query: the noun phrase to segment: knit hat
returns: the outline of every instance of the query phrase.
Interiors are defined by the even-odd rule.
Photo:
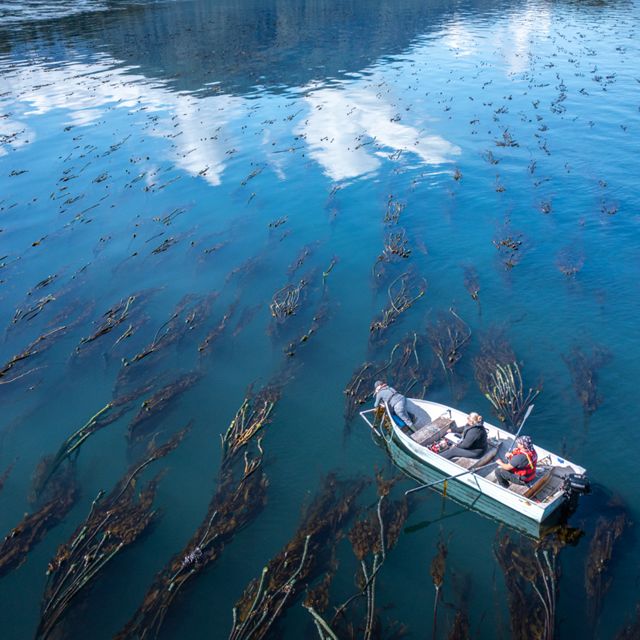
[[[531,437],[527,435],[523,435],[518,437],[516,443],[526,449],[529,450],[533,449],[533,445]]]

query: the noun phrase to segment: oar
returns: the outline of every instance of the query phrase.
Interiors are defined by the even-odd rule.
[[[473,467],[461,473],[449,476],[433,482],[405,491],[405,496],[413,492],[428,488],[436,485],[447,480],[454,479],[479,470],[489,466],[494,463],[492,461],[488,463],[479,467]]]
[[[528,408],[525,414],[518,430],[514,437],[512,444],[509,450],[509,452],[512,450],[519,435],[524,425],[524,424],[535,406],[532,403]]]

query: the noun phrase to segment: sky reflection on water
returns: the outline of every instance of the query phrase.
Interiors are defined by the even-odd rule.
[[[112,396],[124,364],[160,334],[182,303],[213,296],[205,322],[133,371],[166,379],[198,369],[204,377],[163,415],[158,433],[171,434],[193,417],[196,428],[171,458],[156,501],[165,514],[147,538],[109,566],[84,602],[63,624],[69,638],[90,625],[97,637],[112,637],[128,620],[156,573],[193,533],[206,510],[219,464],[218,442],[248,388],[285,371],[285,394],[265,435],[270,501],[263,514],[229,544],[218,564],[193,584],[167,620],[164,637],[200,637],[230,626],[231,609],[244,588],[294,532],[301,509],[330,470],[370,476],[385,460],[358,423],[345,430],[343,389],[364,361],[388,361],[394,344],[424,330],[452,307],[470,326],[473,338],[454,375],[446,378],[436,366],[430,393],[435,400],[490,414],[490,407],[475,383],[473,361],[487,332],[500,327],[511,341],[529,385],[544,385],[528,427],[543,446],[562,451],[589,469],[604,495],[617,492],[633,520],[640,512],[640,485],[624,465],[629,442],[619,437],[637,381],[638,241],[638,5],[632,3],[359,1],[123,2],[108,0],[82,3],[0,2],[0,321],[6,329],[0,351],[5,362],[59,322],[71,327],[22,380],[0,386],[5,415],[0,431],[0,472],[12,468],[0,496],[0,526],[9,531],[32,506],[26,500],[37,464]],[[469,603],[472,632],[481,638],[508,637],[508,617],[492,551],[498,527],[473,513],[461,513],[432,495],[412,511],[408,524],[431,523],[401,537],[380,577],[382,614],[406,622],[413,638],[425,636],[419,602],[433,602],[433,585],[427,571],[439,536],[451,537],[445,597],[460,603],[453,576],[468,575],[474,588]],[[110,488],[137,453],[123,441],[129,414],[85,443],[76,465],[84,494],[75,508],[31,553],[25,565],[0,582],[0,626],[11,640],[34,635],[47,562],[84,517],[97,490]],[[573,523],[589,532],[582,543],[563,552],[557,637],[613,637],[635,604],[636,567],[631,561],[636,542],[626,538],[612,569],[614,579],[596,623],[571,615],[585,606],[584,567],[596,514],[585,510]],[[403,270],[427,282],[427,293],[391,327],[388,343],[370,341],[370,324],[387,302],[387,287]],[[605,346],[611,356],[596,374],[602,404],[591,416],[584,413],[566,362],[575,346],[590,354]],[[143,291],[144,306],[128,322],[89,349],[82,341],[92,334],[115,304]],[[305,281],[301,311],[280,327],[268,310],[276,291]],[[282,638],[299,638],[314,630],[297,604],[281,625]],[[374,277],[394,229],[407,241],[408,255],[390,259],[382,276]],[[353,590],[353,558],[345,542],[335,589],[346,596]],[[197,348],[217,326],[223,338],[204,356]],[[468,283],[475,276],[480,284],[479,302],[471,298]],[[422,362],[434,359],[426,339],[419,346]],[[452,621],[444,611],[442,633]]]

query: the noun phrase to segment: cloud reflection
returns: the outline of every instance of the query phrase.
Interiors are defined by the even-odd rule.
[[[297,128],[297,133],[304,135],[309,146],[309,155],[321,165],[325,173],[334,181],[355,178],[373,172],[381,166],[381,159],[393,152],[404,152],[415,156],[427,164],[441,164],[453,161],[453,157],[460,154],[460,148],[437,135],[427,135],[413,127],[400,123],[399,118],[391,105],[384,102],[371,90],[351,87],[342,89],[321,89],[308,94],[305,99],[309,106],[310,113],[305,122]]]

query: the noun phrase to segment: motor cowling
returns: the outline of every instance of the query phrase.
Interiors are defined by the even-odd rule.
[[[590,493],[591,490],[589,478],[584,474],[572,473],[565,477],[564,484],[564,489],[565,493],[570,494],[584,495]]]

